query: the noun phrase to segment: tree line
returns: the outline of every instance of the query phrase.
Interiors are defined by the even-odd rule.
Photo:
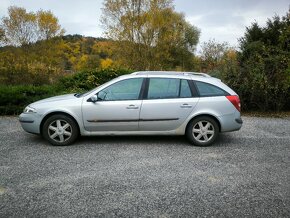
[[[239,41],[239,48],[233,48],[226,42],[218,42],[213,39],[201,44],[201,50],[199,54],[194,53],[199,40],[200,29],[186,21],[184,14],[176,12],[172,0],[134,0],[130,1],[114,0],[104,0],[102,21],[104,25],[106,38],[84,37],[80,35],[64,35],[64,29],[60,26],[56,17],[49,11],[28,12],[23,8],[13,6],[8,9],[8,16],[2,17],[0,27],[0,84],[5,85],[31,84],[35,85],[54,84],[62,77],[78,72],[112,68],[117,69],[144,70],[169,70],[205,72],[221,79],[240,94],[244,110],[276,110],[290,110],[290,10],[282,17],[276,16],[269,18],[265,26],[261,26],[256,22],[246,28],[244,35]]]

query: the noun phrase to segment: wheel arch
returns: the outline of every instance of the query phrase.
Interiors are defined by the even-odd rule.
[[[41,122],[39,127],[40,129],[40,135],[42,135],[42,132],[43,126],[46,120],[50,117],[54,115],[64,115],[70,117],[76,124],[78,129],[79,135],[80,133],[80,127],[78,121],[70,114],[66,112],[60,111],[53,111],[55,112],[51,112],[45,115]]]
[[[221,124],[219,120],[216,116],[212,115],[213,114],[201,113],[203,114],[199,114],[191,118],[188,122],[186,126],[185,131],[186,132],[188,128],[190,123],[195,119],[199,117],[206,116],[211,118],[216,121],[217,124],[219,128],[219,132],[221,132]]]

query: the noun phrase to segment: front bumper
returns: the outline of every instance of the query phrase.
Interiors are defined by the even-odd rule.
[[[40,134],[40,124],[41,120],[39,115],[35,113],[22,113],[21,115],[20,113],[19,120],[21,125],[23,129],[27,132],[35,134]]]

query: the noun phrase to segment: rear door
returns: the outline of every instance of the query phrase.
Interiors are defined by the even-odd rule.
[[[177,129],[186,119],[190,114],[196,105],[199,99],[194,92],[190,87],[191,86],[190,81],[184,79],[172,78],[149,78],[148,91],[143,101],[142,106],[140,113],[140,117],[139,126],[140,131],[165,131]]]

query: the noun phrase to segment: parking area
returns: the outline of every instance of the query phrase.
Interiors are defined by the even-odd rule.
[[[0,117],[0,217],[143,217],[210,217],[290,217],[290,119],[243,117],[244,124],[241,130],[237,132],[221,134],[217,142],[213,146],[205,148],[190,146],[184,137],[143,137],[94,137],[80,138],[73,146],[59,147],[54,147],[50,145],[40,137],[26,133],[22,130],[17,117]]]

